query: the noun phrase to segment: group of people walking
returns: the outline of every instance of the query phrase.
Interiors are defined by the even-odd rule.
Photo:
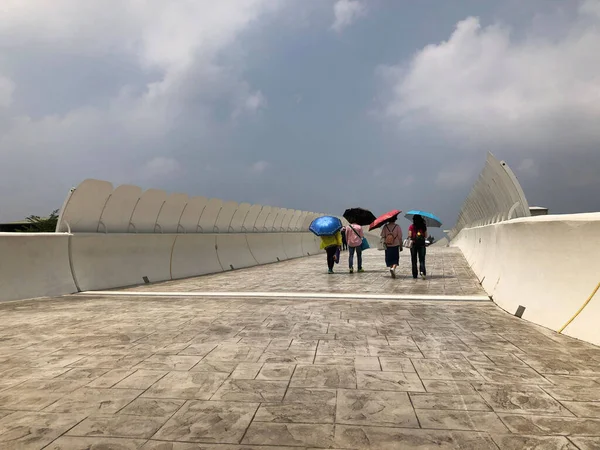
[[[330,274],[334,273],[333,270],[335,263],[340,263],[340,250],[344,250],[348,249],[349,253],[349,272],[354,273],[354,256],[356,253],[357,261],[357,269],[359,273],[364,272],[362,265],[362,244],[364,237],[364,233],[362,227],[356,224],[350,224],[342,228],[342,230],[330,236],[321,236],[321,249],[326,249],[328,269]]]
[[[382,227],[381,238],[385,251],[385,262],[390,271],[392,278],[396,278],[396,270],[399,264],[400,253],[405,245],[410,248],[413,279],[417,279],[419,274],[425,279],[427,274],[425,262],[426,250],[426,240],[428,236],[427,225],[422,216],[414,215],[412,224],[408,227],[408,237],[404,241],[401,228],[396,222],[395,217]],[[321,249],[326,249],[328,270],[332,275],[335,263],[340,263],[341,251],[347,248],[349,252],[348,260],[350,273],[354,273],[354,255],[356,254],[358,272],[364,272],[362,265],[362,248],[364,236],[362,227],[357,224],[349,224],[333,235],[329,236],[321,236]]]

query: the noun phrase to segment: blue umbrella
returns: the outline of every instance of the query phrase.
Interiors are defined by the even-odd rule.
[[[406,213],[404,217],[408,219],[408,220],[412,220],[415,215],[419,215],[423,217],[428,228],[429,227],[441,227],[442,223],[440,219],[432,213],[424,211],[416,210],[411,210]]]
[[[342,223],[340,219],[336,217],[330,216],[324,216],[316,218],[309,226],[309,230],[318,236],[328,236],[335,235],[342,227]]]

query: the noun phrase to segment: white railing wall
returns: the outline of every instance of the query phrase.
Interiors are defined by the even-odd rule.
[[[459,213],[456,225],[448,234],[451,240],[459,233],[461,229],[501,222],[515,218],[530,216],[529,206],[522,189],[515,175],[505,162],[497,160],[492,154],[488,153],[486,163],[478,178],[463,205]]]
[[[597,324],[600,311],[600,213],[595,213],[530,217],[528,203],[518,182],[508,166],[489,155],[486,165],[461,211],[457,225],[449,235],[452,239],[448,245],[460,248],[488,295],[502,308],[510,313],[558,332],[600,345],[600,329]]]
[[[320,239],[307,230],[310,223],[322,214],[312,212],[197,197],[151,189],[144,191],[136,186],[124,185],[113,188],[112,184],[106,181],[87,179],[70,192],[60,213],[56,233],[35,234],[25,233],[0,233],[0,301],[65,294],[80,291],[104,289],[177,279],[272,263],[320,253]],[[367,235],[374,245],[374,236]]]

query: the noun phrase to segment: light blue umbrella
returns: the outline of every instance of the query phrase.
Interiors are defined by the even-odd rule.
[[[415,215],[419,215],[423,217],[428,228],[429,227],[441,227],[442,223],[440,219],[432,213],[424,211],[416,210],[411,210],[406,213],[404,217],[411,221]]]
[[[342,227],[342,223],[340,219],[336,217],[330,216],[324,216],[316,218],[309,226],[309,230],[318,236],[328,236],[335,235]]]

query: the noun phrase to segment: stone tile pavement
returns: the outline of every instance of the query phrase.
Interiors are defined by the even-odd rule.
[[[490,302],[349,301],[335,300],[138,297],[108,297],[87,295],[0,304],[0,449],[171,449],[175,450],[408,449],[600,449],[600,348],[552,332],[506,314]]]
[[[410,259],[410,254],[408,250],[402,251],[396,279],[392,279],[385,266],[384,252],[372,249],[363,253],[363,273],[348,274],[348,252],[342,253],[341,263],[334,268],[335,274],[328,276],[325,255],[303,258],[236,271],[134,287],[129,290],[142,291],[248,291],[273,292],[311,292],[427,295],[486,295],[459,249],[429,247],[427,251],[426,261],[428,276],[426,280],[412,278]],[[355,256],[355,269],[357,269]]]
[[[407,257],[403,254],[398,279],[391,280],[379,251],[365,253],[365,273],[349,275],[345,266],[337,267],[339,274],[327,275],[323,256],[186,280],[136,287],[123,293],[81,295],[0,304],[0,449],[139,449],[175,450],[442,449],[600,449],[600,348],[552,332],[507,314],[488,301],[413,301],[352,299],[351,294],[475,295],[484,293],[461,254],[453,249],[430,249],[428,257],[428,280],[412,280]],[[312,292],[348,294],[348,298],[285,298],[281,295],[254,298],[176,297],[170,293],[185,291],[222,292]]]

